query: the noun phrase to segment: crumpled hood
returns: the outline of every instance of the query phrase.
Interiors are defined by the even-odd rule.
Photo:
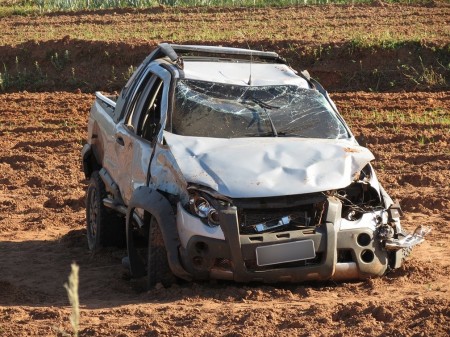
[[[230,139],[180,136],[168,132],[164,132],[165,139],[183,175],[188,183],[194,183],[212,188],[221,194],[233,198],[242,198],[265,197],[311,193],[346,187],[351,184],[355,175],[369,162],[375,158],[368,149],[359,146],[348,140],[291,138],[287,137],[269,138],[234,138]]]

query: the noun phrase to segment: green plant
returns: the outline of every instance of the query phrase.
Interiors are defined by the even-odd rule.
[[[446,86],[446,82],[445,77],[434,69],[432,65],[428,66],[428,67],[424,65],[422,58],[419,55],[420,64],[420,68],[418,69],[408,65],[404,64],[400,66],[399,70],[403,71],[403,75],[414,83],[417,87],[425,87]]]
[[[200,7],[215,6],[231,7],[236,6],[258,7],[273,6],[300,5],[352,4],[359,3],[369,3],[373,0],[102,0],[36,0],[30,2],[26,1],[12,7],[4,6],[4,15],[24,15],[37,11],[41,13],[52,11],[68,11],[92,9],[125,8],[146,8],[159,5],[175,7],[176,6],[181,6],[185,7],[190,6]],[[403,2],[412,3],[416,3],[423,0],[406,0]],[[399,2],[399,0],[387,0],[387,2]]]
[[[55,68],[56,70],[61,71],[70,61],[69,51],[67,50],[66,49],[64,53],[61,57],[58,53],[59,52],[55,52],[50,56],[50,60],[52,64]]]
[[[123,73],[123,77],[126,81],[127,80],[130,78],[137,68],[132,65],[130,65],[127,69],[127,71]]]
[[[7,65],[3,64],[4,72],[0,72],[0,90],[5,91],[9,86],[10,81],[10,77],[6,66]]]
[[[0,72],[0,90],[3,91],[10,89],[12,87],[18,88],[20,90],[28,89],[29,87],[38,86],[45,82],[47,78],[46,74],[44,74],[40,66],[38,61],[34,61],[34,65],[31,69],[27,70],[27,68],[22,68],[19,58],[16,55],[15,60],[15,70],[9,71],[5,63],[3,65],[3,72]]]

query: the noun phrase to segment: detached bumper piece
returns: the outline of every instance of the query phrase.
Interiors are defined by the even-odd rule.
[[[431,228],[430,227],[419,225],[412,234],[404,235],[405,236],[399,235],[398,239],[391,238],[385,241],[385,249],[388,250],[395,251],[406,248],[411,248],[423,242],[425,238],[425,236],[431,232]]]

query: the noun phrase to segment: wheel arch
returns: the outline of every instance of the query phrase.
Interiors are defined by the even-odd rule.
[[[102,167],[101,166],[98,162],[95,156],[93,148],[91,144],[85,144],[81,152],[82,162],[82,166],[84,174],[86,179],[89,179],[94,171],[98,170]]]
[[[128,254],[130,265],[130,270],[133,277],[140,277],[145,275],[145,268],[138,256],[134,243],[132,232],[132,220],[134,216],[134,209],[139,208],[155,217],[160,228],[167,252],[168,263],[173,274],[180,278],[191,281],[192,277],[183,267],[180,260],[178,248],[180,244],[176,223],[176,216],[170,203],[160,192],[147,186],[137,188],[134,192],[127,209],[126,220],[126,237]],[[142,221],[137,224],[142,227],[144,224]]]

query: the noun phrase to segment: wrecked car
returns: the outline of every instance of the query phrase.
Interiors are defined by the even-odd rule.
[[[389,196],[380,184],[370,162],[375,158],[367,148],[360,146],[324,88],[306,72],[295,72],[277,53],[233,48],[160,44],[137,69],[117,97],[108,97],[98,92],[89,117],[87,143],[82,149],[83,170],[89,181],[86,203],[87,235],[89,248],[94,251],[109,245],[126,245],[128,255],[124,260],[133,277],[147,277],[149,287],[158,283],[169,285],[178,278],[189,280],[222,279],[243,282],[298,282],[310,280],[346,280],[380,276],[392,269],[400,267],[405,256],[413,246],[423,241],[426,230],[420,227],[412,234],[404,233],[400,222],[401,208]]]

